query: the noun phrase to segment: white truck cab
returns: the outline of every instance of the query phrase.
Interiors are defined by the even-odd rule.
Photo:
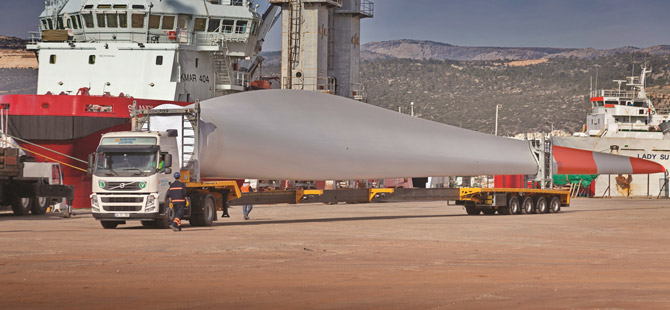
[[[170,183],[174,180],[172,172],[179,170],[177,135],[177,130],[169,130],[165,132],[148,132],[136,131],[107,133],[102,136],[100,143],[95,154],[89,158],[89,168],[92,175],[92,181],[93,185],[91,199],[92,213],[95,218],[101,221],[102,226],[106,228],[114,228],[128,220],[142,220],[144,226],[169,226],[169,216],[166,216],[166,196]]]

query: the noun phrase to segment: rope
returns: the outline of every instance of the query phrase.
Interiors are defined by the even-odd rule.
[[[21,142],[35,146],[46,150],[57,154],[71,159],[77,161],[87,164],[88,164],[88,162],[84,160],[67,155],[45,147],[39,145],[22,139],[5,133],[5,135],[14,139]]]
[[[18,145],[10,142],[3,138],[3,142],[17,147],[18,148],[24,151],[39,155],[49,160],[60,163],[61,164],[80,171],[87,172],[87,170],[85,169],[80,168],[66,163],[47,156],[34,151],[29,150]]]

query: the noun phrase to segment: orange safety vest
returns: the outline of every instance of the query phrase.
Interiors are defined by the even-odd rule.
[[[250,185],[244,185],[246,186],[242,186],[241,191],[242,192],[250,192]]]

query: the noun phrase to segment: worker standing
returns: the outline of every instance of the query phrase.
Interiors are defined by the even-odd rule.
[[[244,218],[245,220],[249,220],[249,215],[253,208],[254,207],[250,204],[246,205],[243,205],[243,210]],[[252,189],[249,183],[245,182],[242,187],[241,190],[242,193],[247,192],[247,193],[252,191]]]
[[[181,231],[181,219],[183,216],[184,209],[186,205],[186,188],[185,184],[179,181],[180,177],[180,173],[175,171],[174,175],[175,181],[171,183],[168,193],[169,201],[172,205],[175,215],[174,222],[170,224],[170,228],[174,231]]]

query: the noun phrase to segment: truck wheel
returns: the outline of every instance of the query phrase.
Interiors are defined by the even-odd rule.
[[[155,219],[152,223],[152,226],[159,229],[166,229],[170,227],[168,226],[172,223],[173,219],[163,217]]]
[[[12,195],[11,202],[12,209],[15,215],[28,215],[31,209],[31,207],[33,203],[33,198],[24,198],[13,196]]]
[[[555,197],[552,197],[549,203],[549,211],[552,213],[556,213],[560,212],[561,208],[561,202],[559,197],[553,196]]]
[[[38,197],[35,199],[33,199],[33,202],[31,206],[31,211],[33,215],[44,215],[51,204],[51,198],[47,197]]]
[[[100,222],[103,228],[108,229],[114,229],[121,223],[117,221],[102,221]]]
[[[547,201],[545,197],[540,196],[535,199],[535,208],[536,212],[541,214],[549,212],[548,207]]]
[[[468,215],[478,215],[482,212],[481,211],[476,205],[473,205],[469,204],[465,206],[466,211]]]
[[[154,222],[155,221],[141,221],[141,225],[144,227],[155,227]]]
[[[527,197],[523,197],[521,204],[522,209],[524,214],[532,214],[536,213],[535,211],[535,207],[533,203],[533,199],[529,196],[525,196]]]

